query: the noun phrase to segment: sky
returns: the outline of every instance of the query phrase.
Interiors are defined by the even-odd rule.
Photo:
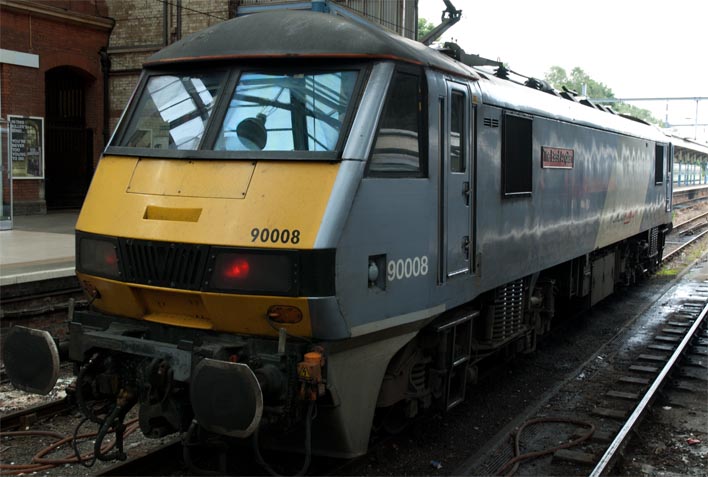
[[[451,0],[452,4],[463,12],[461,20],[443,35],[442,41],[456,41],[466,52],[505,62],[513,71],[542,79],[552,66],[561,66],[569,74],[574,67],[580,67],[592,78],[608,86],[617,98],[674,97],[708,97],[708,3],[704,0],[595,0],[582,2],[575,0]],[[679,136],[694,138],[708,142],[708,99],[697,102],[693,100],[674,101],[630,102],[635,106],[650,110],[654,116],[674,124],[691,124],[676,128]],[[445,6],[443,0],[419,0],[419,16],[437,25]]]

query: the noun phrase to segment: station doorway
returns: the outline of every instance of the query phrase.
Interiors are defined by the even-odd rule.
[[[46,124],[45,147],[45,198],[48,209],[75,208],[80,207],[86,194],[93,172],[93,148],[94,134],[92,129],[86,127],[86,90],[94,80],[88,73],[72,67],[64,66],[49,70],[45,75]]]

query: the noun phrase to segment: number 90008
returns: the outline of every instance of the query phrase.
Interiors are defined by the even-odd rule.
[[[265,228],[253,228],[251,231],[251,236],[252,242],[258,241],[262,243],[267,243],[298,244],[300,241],[300,230],[296,229],[290,230],[291,229]]]
[[[421,276],[427,275],[429,270],[428,257],[426,256],[419,256],[421,257],[406,258],[404,259],[392,260],[387,263],[387,277],[388,281],[398,280]]]

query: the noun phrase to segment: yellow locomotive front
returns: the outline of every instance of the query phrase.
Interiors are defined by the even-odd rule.
[[[322,68],[280,72],[231,70],[193,73],[148,72],[138,95],[109,149],[115,153],[102,158],[77,224],[77,268],[81,282],[93,298],[94,308],[108,314],[214,331],[267,335],[275,333],[264,317],[287,321],[289,334],[312,335],[307,296],[333,296],[333,251],[312,250],[339,167],[334,160],[351,109],[359,71]],[[253,150],[258,152],[266,160],[254,160]]]
[[[338,159],[361,82],[363,67],[327,65],[317,62],[305,67],[292,64],[280,69],[222,62],[212,67],[185,65],[147,69],[125,116],[97,170],[76,226],[77,275],[91,301],[92,311],[78,314],[71,324],[71,359],[84,363],[91,356],[78,385],[84,401],[107,396],[123,396],[123,408],[139,402],[141,429],[148,435],[157,436],[188,429],[193,415],[203,429],[226,436],[247,437],[258,428],[263,417],[283,430],[306,418],[306,405],[325,395],[323,350],[312,343],[314,321],[338,319],[312,311],[311,300],[335,299],[335,250],[314,246],[339,169]]]

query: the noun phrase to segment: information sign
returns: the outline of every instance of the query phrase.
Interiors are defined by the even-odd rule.
[[[40,117],[8,116],[9,130],[9,138],[8,145],[12,167],[12,173],[13,179],[44,179],[44,119]]]

